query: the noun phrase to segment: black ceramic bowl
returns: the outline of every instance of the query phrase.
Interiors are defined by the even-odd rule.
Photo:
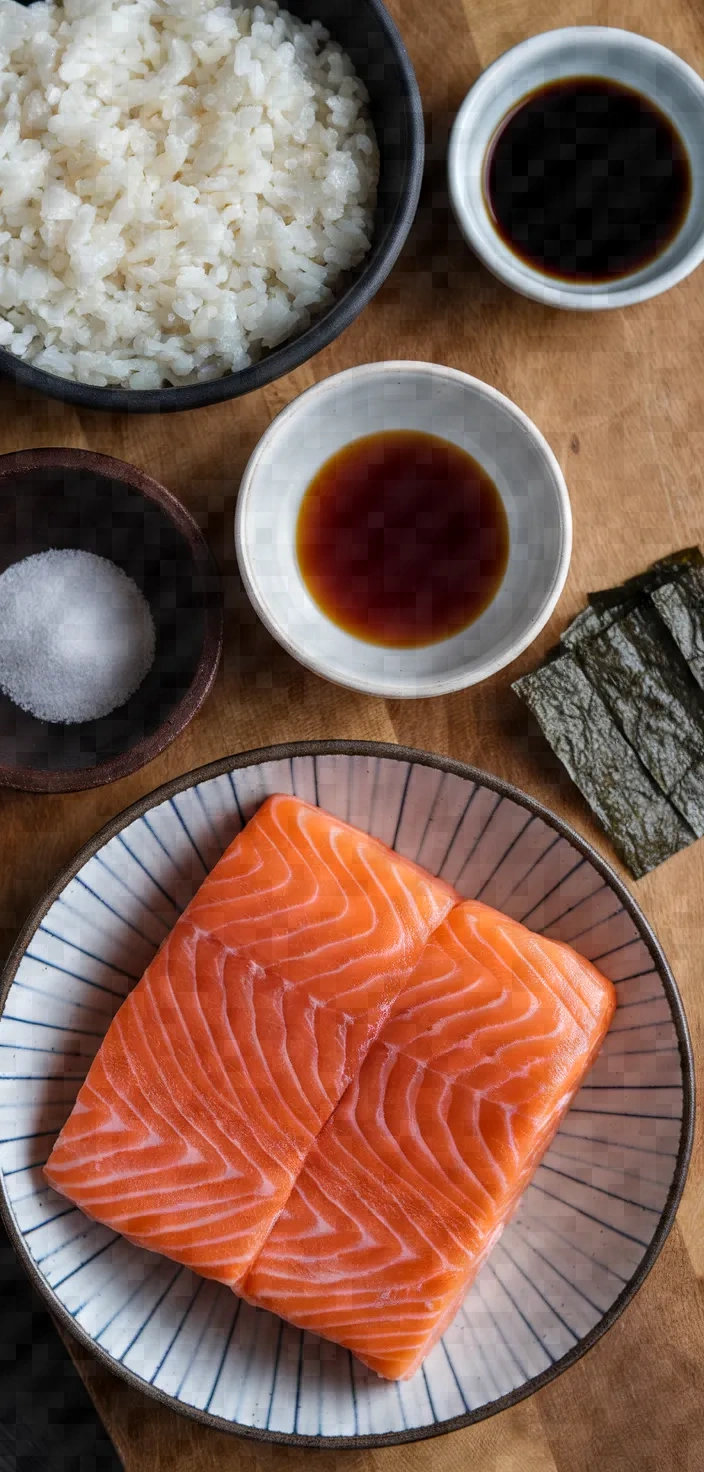
[[[124,776],[149,762],[183,730],[207,697],[216,675],[222,640],[222,609],[217,575],[204,537],[188,512],[168,490],[136,468],[113,458],[80,450],[45,449],[0,456],[0,571],[26,556],[54,548],[79,548],[111,559],[135,580],[149,603],[156,627],[156,651],[153,664],[141,686],[123,706],[99,720],[66,726],[42,721],[19,709],[0,691],[0,786],[43,792],[73,791],[97,786]]]
[[[0,348],[0,372],[48,395],[91,408],[114,411],[151,412],[180,411],[224,401],[257,389],[295,369],[323,349],[351,324],[384,282],[403,245],[416,212],[425,154],[421,101],[414,72],[398,31],[381,0],[281,0],[285,7],[305,21],[319,20],[347,52],[368,89],[372,116],[380,150],[380,177],[372,248],[360,267],[348,277],[333,305],[303,333],[268,353],[260,362],[211,382],[190,386],[141,391],[76,383],[32,367]]]

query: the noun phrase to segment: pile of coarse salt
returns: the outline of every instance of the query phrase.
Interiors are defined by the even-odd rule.
[[[155,650],[155,629],[149,605],[135,582],[111,561],[84,550],[53,549],[16,562],[0,576],[0,687],[14,703],[43,721],[55,723],[78,723],[101,718],[125,703],[142,682],[152,664]]]

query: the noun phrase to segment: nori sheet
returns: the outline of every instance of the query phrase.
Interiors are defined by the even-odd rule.
[[[603,699],[626,738],[664,794],[670,798],[698,837],[704,835],[704,701],[683,657],[649,600],[595,636],[579,642],[577,656],[587,677]]]
[[[622,584],[590,594],[588,606],[579,612],[562,633],[560,643],[563,649],[575,650],[583,640],[601,632],[642,604],[649,594],[685,574],[691,566],[704,564],[704,557],[697,546],[678,550],[655,563],[643,573],[633,577]]]
[[[621,617],[633,606],[637,606],[634,600],[599,610],[591,604],[579,612],[559,637],[562,650],[576,651],[583,641],[607,628]]]
[[[616,724],[606,704],[592,686],[580,664],[568,653],[516,681],[512,687],[534,713],[549,743],[601,823],[630,872],[637,879],[693,841],[696,834],[654,782]]]
[[[679,549],[655,561],[651,566],[652,571],[662,570],[665,574],[672,566],[685,567],[689,566],[704,567],[704,555],[698,545],[693,545],[682,549]]]
[[[623,612],[627,612],[631,606],[636,606],[644,596],[675,578],[688,566],[704,566],[704,557],[698,545],[678,550],[656,561],[646,571],[631,578],[619,585],[588,594],[589,605],[601,612],[623,604]]]
[[[704,690],[704,573],[698,568],[693,567],[683,571],[676,581],[666,584],[651,594],[652,602],[671,634],[698,685]]]

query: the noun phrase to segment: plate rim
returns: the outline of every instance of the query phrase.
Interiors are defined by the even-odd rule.
[[[0,974],[0,1018],[4,1013],[9,992],[30,940],[53,903],[89,859],[127,826],[164,801],[221,775],[274,761],[333,755],[380,758],[424,766],[486,786],[501,797],[515,802],[548,824],[588,859],[619,897],[654,961],[670,1006],[678,1044],[682,1074],[683,1106],[680,1139],[671,1186],[655,1232],[636,1270],[599,1322],[555,1363],[499,1399],[442,1421],[397,1431],[346,1436],[313,1436],[244,1425],[179,1401],[113,1359],[74,1319],[44,1278],[28,1250],[6,1193],[4,1172],[0,1171],[0,1218],[25,1271],[63,1330],[67,1331],[105,1367],[135,1389],[182,1415],[217,1430],[263,1442],[329,1449],[385,1447],[445,1435],[484,1420],[527,1399],[581,1359],[615,1323],[645,1281],[670,1232],[685,1185],[693,1146],[695,1103],[695,1083],[693,1049],[687,1020],[677,983],[655,933],[626,884],[604,858],[561,817],[511,783],[470,764],[422,750],[384,742],[344,740],[311,740],[275,744],[227,756],[193,769],[157,787],[114,816],[87,841],[54,880],[25,921]]]

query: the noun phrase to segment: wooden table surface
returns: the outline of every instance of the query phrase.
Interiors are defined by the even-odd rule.
[[[704,268],[672,292],[636,308],[591,315],[557,312],[523,300],[492,280],[463,245],[449,215],[443,171],[448,127],[462,98],[479,71],[509,46],[540,30],[577,22],[619,25],[653,36],[704,72],[704,12],[698,0],[433,0],[393,0],[392,7],[417,69],[427,118],[428,166],[420,212],[403,256],[374,302],[338,342],[291,376],[239,401],[188,414],[131,418],[79,411],[0,384],[0,452],[42,445],[86,446],[134,462],[167,484],[197,515],[221,563],[227,602],[224,661],[214,693],[189,729],[158,760],[128,779],[86,794],[49,797],[2,792],[2,943],[8,948],[19,926],[54,874],[106,820],[158,784],[224,754],[289,739],[347,737],[393,740],[464,759],[510,780],[566,817],[613,861],[607,844],[510,689],[511,680],[533,665],[593,588],[615,582],[676,547],[704,539]],[[432,359],[469,371],[515,399],[547,436],[566,474],[574,511],[575,549],[567,586],[550,624],[526,656],[480,688],[432,701],[389,703],[339,690],[298,668],[258,626],[237,584],[231,531],[239,474],[266,425],[282,406],[312,382],[345,367],[387,357]],[[382,1450],[313,1453],[317,1472],[455,1472],[470,1464],[475,1472],[698,1472],[704,1464],[701,1392],[704,1357],[704,1175],[699,1131],[689,1180],[675,1226],[648,1280],[618,1323],[581,1362],[529,1400],[475,1427],[434,1440]],[[241,1440],[192,1423],[125,1386],[74,1345],[70,1347],[129,1472],[298,1472],[311,1453]],[[665,947],[684,997],[698,1059],[704,1058],[701,940],[704,903],[704,843],[700,841],[633,887]]]

